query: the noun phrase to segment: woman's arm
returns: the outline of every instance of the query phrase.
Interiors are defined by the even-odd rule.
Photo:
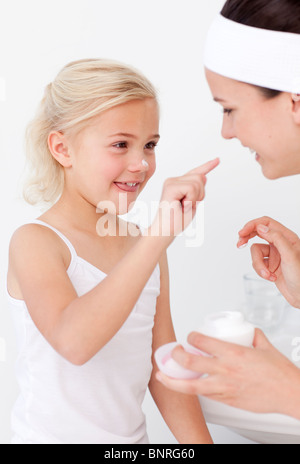
[[[153,371],[149,386],[151,394],[166,423],[180,444],[212,444],[212,440],[206,425],[197,396],[192,396],[170,391],[157,381],[156,376],[158,370],[153,356]],[[167,257],[165,252],[160,260],[161,278],[161,293],[157,302],[157,310],[153,334],[153,355],[157,349],[164,344],[172,342],[176,340],[170,313],[169,290],[169,278]]]
[[[231,406],[259,413],[279,413],[291,416],[300,420],[300,370],[282,354],[274,348],[261,331],[257,329],[253,349],[217,340],[195,332],[189,336],[188,341],[197,348],[211,355],[211,357],[195,356],[184,351],[182,347],[177,347],[174,351],[172,357],[181,365],[196,372],[209,374],[208,376],[195,380],[172,380],[159,371],[158,377],[165,386],[173,390],[189,394],[197,394]]]
[[[300,419],[300,370],[277,350],[272,345],[261,331],[257,329],[253,349],[227,343],[196,333],[189,335],[189,342],[200,350],[212,355],[212,357],[203,357],[195,356],[185,352],[180,346],[173,351],[173,358],[182,366],[200,373],[208,373],[208,376],[195,380],[172,380],[159,371],[158,377],[165,386],[175,391],[190,394],[197,394],[236,407],[259,413],[281,413]],[[263,217],[249,222],[239,233],[238,247],[245,245],[251,239],[258,236],[264,239],[269,243],[252,245],[251,251],[253,262],[253,267],[260,276],[275,283],[284,296],[294,306],[300,309],[300,241],[297,235],[279,223],[268,217]]]

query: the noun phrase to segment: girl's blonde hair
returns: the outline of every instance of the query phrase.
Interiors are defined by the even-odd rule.
[[[53,204],[62,193],[64,184],[64,169],[53,157],[48,146],[48,139],[50,132],[55,131],[66,133],[76,132],[83,128],[90,119],[111,108],[136,99],[153,98],[157,100],[157,94],[151,83],[139,72],[133,68],[118,62],[98,59],[88,59],[73,62],[64,67],[53,82],[46,87],[44,96],[39,106],[36,116],[28,126],[26,132],[26,151],[28,166],[28,178],[24,186],[23,195],[26,201],[31,204],[43,202],[47,204]]]

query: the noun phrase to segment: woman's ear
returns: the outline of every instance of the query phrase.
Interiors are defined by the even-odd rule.
[[[293,116],[296,123],[296,124],[300,125],[300,94],[292,94],[293,110]]]
[[[63,167],[68,168],[72,166],[72,161],[69,153],[69,149],[67,141],[64,134],[60,132],[50,132],[48,139],[48,146],[50,151],[52,155],[58,163],[60,163]]]

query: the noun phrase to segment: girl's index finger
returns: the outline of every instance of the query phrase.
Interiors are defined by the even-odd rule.
[[[215,159],[210,161],[188,172],[188,174],[196,174],[205,175],[207,174],[216,168],[220,163],[220,159],[218,158]]]

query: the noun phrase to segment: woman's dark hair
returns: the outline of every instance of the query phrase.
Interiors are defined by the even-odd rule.
[[[249,26],[265,29],[300,34],[300,0],[227,0],[221,12],[222,15],[228,19]],[[278,96],[282,92],[266,88],[258,87],[264,96],[269,99]]]

